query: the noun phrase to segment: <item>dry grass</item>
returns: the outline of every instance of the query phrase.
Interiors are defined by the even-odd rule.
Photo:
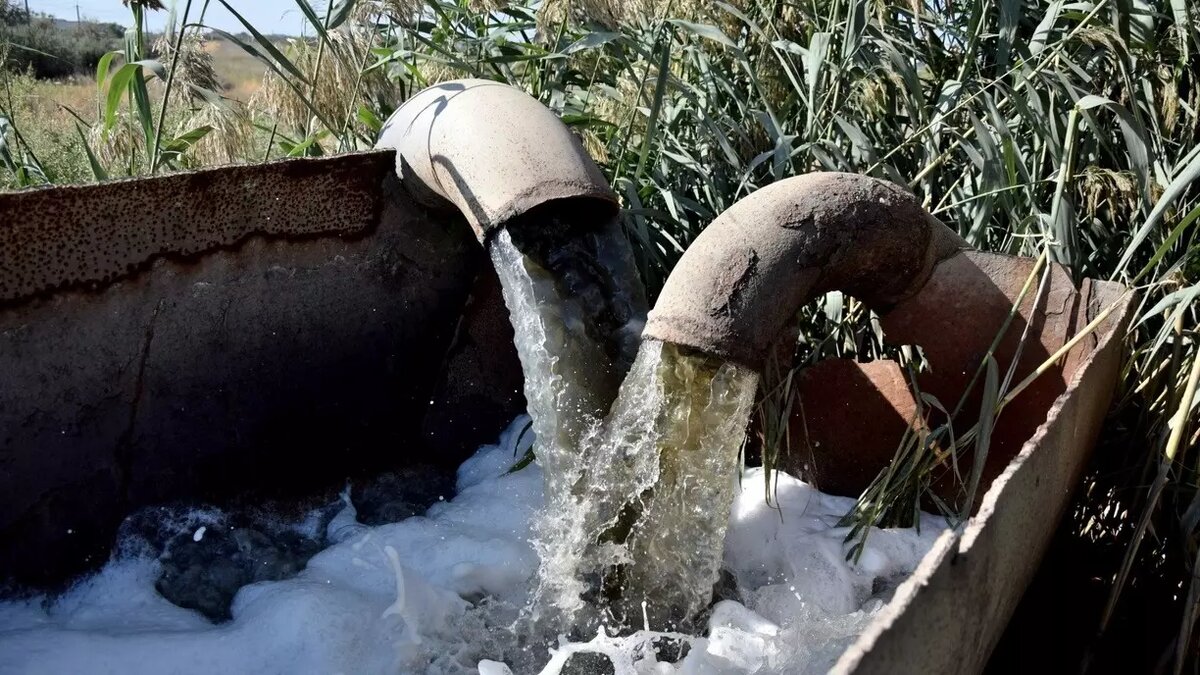
[[[94,79],[80,76],[56,80],[38,80],[28,76],[6,73],[8,91],[3,94],[12,99],[12,105],[5,106],[56,177],[56,182],[86,182],[93,179],[76,127],[81,128],[94,152],[110,172],[123,173],[131,152],[145,155],[136,122],[128,110],[120,111],[117,126],[105,135],[100,128],[100,106],[103,98]],[[217,82],[202,81],[195,84],[212,89],[226,100],[220,109],[206,103],[183,86],[175,86],[166,127],[168,134],[180,134],[204,126],[213,127],[212,131],[197,144],[187,159],[186,165],[214,165],[248,161],[262,157],[264,143],[255,138],[250,102],[261,89],[266,66],[225,39],[211,39],[199,43],[206,57],[200,59],[215,72]],[[163,90],[162,81],[152,78],[147,83],[147,90],[155,108],[159,105]]]
[[[73,124],[72,117],[63,107],[69,108],[87,120],[94,121],[96,117],[97,88],[93,79],[82,77],[74,77],[60,80],[38,80],[29,95],[27,108],[40,120],[44,120],[49,125],[69,129]],[[262,63],[225,39],[211,39],[204,42],[203,49],[212,56],[212,65],[217,75],[221,90],[219,93],[234,102],[246,103],[261,88],[266,68]],[[153,91],[160,83],[152,81],[149,85]]]
[[[71,128],[73,118],[66,109],[70,109],[85,119],[94,120],[97,114],[96,105],[96,87],[94,82],[88,79],[76,77],[63,80],[51,81],[36,81],[26,100],[27,112],[45,124],[65,128]]]

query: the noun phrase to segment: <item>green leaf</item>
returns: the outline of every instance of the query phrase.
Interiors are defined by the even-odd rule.
[[[1200,283],[1171,293],[1164,297],[1150,309],[1143,313],[1138,325],[1142,324],[1157,317],[1162,313],[1174,307],[1178,307],[1177,312],[1190,305],[1200,296]]]
[[[1080,99],[1075,106],[1082,110],[1088,110],[1098,107],[1104,107],[1116,114],[1121,127],[1131,165],[1138,174],[1142,191],[1148,191],[1150,181],[1149,174],[1149,161],[1148,141],[1146,131],[1140,122],[1123,106],[1105,97],[1094,95],[1087,95]]]
[[[655,137],[655,132],[661,110],[669,73],[670,43],[665,41],[660,47],[660,59],[658,65],[658,75],[646,133],[639,155],[638,162],[634,174],[635,180],[643,174],[650,147]]]
[[[808,92],[806,131],[811,135],[818,111],[817,92],[822,67],[826,62],[832,35],[826,32],[819,32],[812,35],[804,60],[805,76]]]
[[[979,483],[983,478],[984,467],[988,462],[988,451],[991,446],[991,433],[996,424],[997,402],[1000,398],[1000,370],[996,365],[996,359],[989,354],[986,363],[986,374],[983,385],[983,399],[979,405],[979,433],[974,444],[974,460],[971,467],[971,478],[967,485],[967,495],[962,505],[960,519],[965,521],[971,514],[971,510],[974,506],[974,498],[979,487]]]
[[[356,0],[341,0],[332,9],[328,25],[329,29],[336,29],[345,23],[349,18],[356,4]]]
[[[1187,0],[1170,0],[1170,4],[1178,38],[1179,47],[1181,51],[1180,58],[1180,63],[1186,63],[1189,59],[1189,45],[1188,34],[1193,30],[1188,11]]]
[[[178,136],[170,140],[162,145],[164,150],[178,154],[182,154],[212,131],[214,127],[207,125],[203,125]]]
[[[150,72],[161,80],[165,82],[167,78],[167,73],[165,68],[159,61],[151,59],[144,59],[134,62],[134,65],[138,65]]]
[[[1062,11],[1064,4],[1064,0],[1054,0],[1047,8],[1041,20],[1035,29],[1029,45],[1030,54],[1036,56],[1042,52],[1049,38],[1050,34]]]
[[[189,89],[197,94],[208,104],[223,110],[227,110],[228,106],[224,98],[219,94],[211,90],[189,82],[187,85]]]
[[[696,36],[713,41],[730,48],[737,50],[738,46],[736,42],[715,26],[678,19],[670,19],[669,22]]]
[[[569,55],[595,48],[613,41],[620,38],[620,33],[615,32],[593,31],[572,43],[560,52],[564,55]]]
[[[755,35],[764,36],[765,34],[757,22],[752,19],[745,13],[728,3],[719,1],[714,3],[719,8],[742,21]]]
[[[842,62],[850,62],[858,52],[862,44],[869,22],[868,16],[870,4],[867,0],[850,0],[850,7],[846,14],[846,25],[842,47]]]
[[[1197,206],[1179,223],[1159,246],[1152,257],[1130,283],[1135,285],[1158,266],[1168,251],[1179,239],[1187,228],[1200,217],[1200,206]]]
[[[1200,145],[1189,153],[1190,161],[1174,177],[1154,206],[1149,216],[1129,241],[1123,255],[1111,276],[1113,280],[1125,272],[1135,253],[1177,198],[1184,194],[1195,180],[1200,177]]]
[[[8,135],[12,127],[10,118],[0,113],[0,158],[13,174],[17,174],[18,167],[12,156],[8,141]]]
[[[115,57],[123,53],[119,51],[110,51],[102,56],[97,64],[96,77],[97,86],[99,91],[103,92],[111,70],[111,65]]]
[[[375,113],[365,105],[359,105],[356,113],[356,117],[362,124],[373,132],[378,133],[382,129],[383,123]]]
[[[1000,0],[998,40],[996,54],[996,65],[1001,72],[1006,71],[1009,67],[1012,50],[1023,8],[1023,0]]]
[[[140,65],[136,63],[129,63],[121,66],[109,80],[104,109],[104,124],[103,129],[106,134],[116,125],[116,114],[123,97],[128,90],[131,82],[141,69]]]
[[[515,463],[506,471],[506,475],[515,473],[525,468],[534,462],[536,458],[534,451],[531,447],[525,453],[520,460]]]

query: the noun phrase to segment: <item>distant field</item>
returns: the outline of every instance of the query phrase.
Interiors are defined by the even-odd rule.
[[[26,100],[29,112],[37,119],[63,123],[63,128],[69,129],[73,126],[71,122],[73,118],[67,111],[67,107],[88,121],[95,120],[97,113],[97,89],[94,81],[78,77],[65,79],[38,81]]]
[[[90,122],[95,120],[97,113],[97,88],[93,79],[83,76],[73,76],[68,78],[38,81],[28,100],[31,112],[40,120],[53,120],[54,124],[61,123],[64,130],[73,127],[71,114],[64,108],[68,108]],[[205,43],[205,49],[213,58],[213,66],[219,78],[223,97],[245,104],[261,86],[265,65],[226,39],[215,38]],[[152,94],[156,88],[155,83],[151,83]]]
[[[224,87],[224,95],[232,99],[245,103],[261,86],[265,65],[237,46],[225,39],[212,39],[206,43],[205,48],[213,57],[214,68]]]
[[[94,71],[52,79],[39,79],[30,71],[15,74],[9,70],[6,87],[0,88],[5,100],[0,103],[0,109],[21,132],[23,141],[35,150],[38,159],[54,177],[54,182],[77,183],[95,180],[81,137],[87,137],[86,142],[115,175],[128,173],[131,153],[137,142],[118,131],[100,136],[101,105],[104,95],[97,87]],[[216,38],[204,42],[204,50],[212,56],[212,66],[217,76],[219,93],[232,103],[227,109],[235,113],[196,118],[205,106],[174,106],[166,124],[167,133],[178,133],[204,125],[214,125],[220,129],[210,134],[192,154],[194,165],[217,164],[263,157],[266,142],[250,124],[248,115],[251,99],[262,86],[266,66],[229,40]],[[147,87],[152,106],[157,112],[164,90],[163,81],[152,77]],[[0,189],[18,185],[0,180]],[[112,68],[120,66],[118,58]]]

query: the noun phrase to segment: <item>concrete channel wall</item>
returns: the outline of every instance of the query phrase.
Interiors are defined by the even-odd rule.
[[[1064,367],[1067,387],[1054,401],[1033,434],[991,484],[974,515],[962,531],[945,533],[863,634],[840,659],[833,674],[952,675],[982,672],[1041,561],[1081,478],[1107,411],[1122,358],[1122,345],[1133,297],[1120,284],[1083,280],[1071,336],[1112,307],[1112,313],[1067,355]]]
[[[0,584],[51,585],[106,559],[121,517],[140,505],[186,499],[218,500],[250,490],[277,497],[339,482],[351,474],[413,463],[455,464],[523,407],[520,372],[498,286],[469,227],[457,217],[433,216],[411,202],[394,175],[394,153],[386,151],[185,173],[158,178],[0,194]]]

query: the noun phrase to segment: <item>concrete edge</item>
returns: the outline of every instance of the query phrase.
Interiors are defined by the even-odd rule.
[[[941,535],[910,577],[901,584],[892,600],[844,652],[829,672],[838,675],[858,672],[867,657],[887,633],[897,629],[923,589],[930,586],[936,574],[946,567],[966,562],[980,536],[995,517],[1001,501],[1007,494],[1010,484],[1024,466],[1040,451],[1048,451],[1041,443],[1059,421],[1060,414],[1088,376],[1099,358],[1111,350],[1114,340],[1120,340],[1128,321],[1134,298],[1133,293],[1122,295],[1125,287],[1112,282],[1086,280],[1080,291],[1086,304],[1107,295],[1120,305],[1106,321],[1101,335],[1074,373],[1066,390],[1055,401],[1048,412],[1047,417],[1013,460],[994,481],[985,494],[978,511],[961,531],[949,531]],[[893,664],[896,672],[931,672],[919,668],[917,663]],[[1065,486],[1061,500],[1064,504],[1076,486]],[[1076,458],[1076,469],[1082,469],[1086,454]],[[1089,320],[1097,314],[1084,307]],[[1036,552],[1039,560],[1045,549]],[[1013,607],[1020,599],[1012,598]],[[953,641],[955,636],[941,636]]]

